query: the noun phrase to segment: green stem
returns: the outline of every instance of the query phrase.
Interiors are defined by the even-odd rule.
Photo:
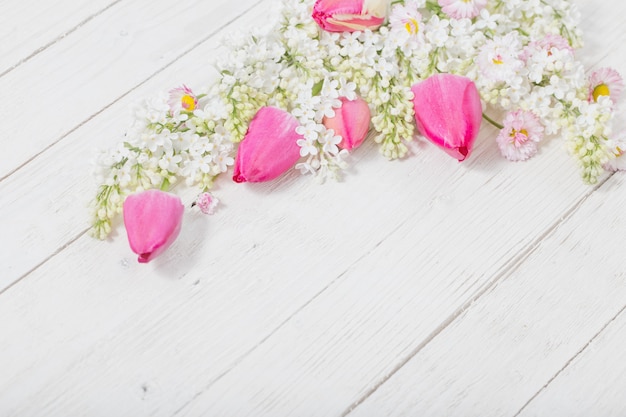
[[[482,116],[485,120],[494,126],[499,129],[503,129],[504,126],[498,123],[492,119],[484,113],[483,112]]]
[[[170,184],[169,180],[166,178],[164,178],[160,188],[161,191],[168,191]]]

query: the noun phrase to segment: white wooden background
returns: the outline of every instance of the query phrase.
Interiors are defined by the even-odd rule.
[[[123,229],[118,227],[111,240],[100,242],[86,234],[90,220],[87,205],[97,189],[89,168],[95,149],[115,145],[130,122],[131,103],[184,83],[195,88],[210,82],[216,44],[223,34],[270,20],[277,0],[89,0],[1,0],[0,5],[0,325],[0,416],[351,416],[626,416],[626,263],[624,258],[626,179],[622,172],[605,177],[596,187],[582,185],[574,162],[557,139],[544,143],[538,156],[526,163],[510,163],[498,155],[493,127],[484,126],[472,157],[461,165],[427,143],[416,143],[413,156],[400,162],[387,162],[370,142],[355,152],[351,171],[342,182],[320,186],[295,172],[267,185],[241,185],[222,178],[215,191],[224,204],[212,218],[188,211],[180,238],[155,262],[140,266],[128,247]],[[590,67],[613,66],[626,75],[625,2],[577,0],[582,11],[586,45],[579,57]],[[182,195],[189,203],[196,192],[187,189]]]

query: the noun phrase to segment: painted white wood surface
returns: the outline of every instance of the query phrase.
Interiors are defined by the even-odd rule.
[[[59,7],[56,13],[28,12],[8,2],[0,4],[0,15],[8,22],[40,21],[41,34],[13,34],[20,44],[1,65],[15,68],[1,77],[3,130],[0,174],[2,245],[0,260],[0,416],[162,416],[503,415],[622,415],[624,322],[626,274],[618,252],[624,241],[624,177],[618,172],[597,187],[584,186],[558,140],[546,142],[537,157],[521,165],[504,162],[494,145],[495,130],[484,125],[472,158],[460,165],[426,143],[415,143],[413,157],[393,164],[384,160],[371,142],[354,153],[351,171],[342,182],[320,186],[294,172],[271,184],[241,186],[222,178],[215,191],[224,204],[213,218],[187,212],[182,234],[170,250],[150,265],[137,265],[120,228],[110,241],[100,242],[88,237],[88,201],[96,190],[88,168],[94,148],[115,145],[129,121],[130,103],[182,83],[197,87],[210,81],[216,43],[225,32],[269,21],[276,0],[232,2],[177,2],[161,0],[108,2]],[[580,0],[586,43],[582,58],[589,66],[612,65],[626,75],[622,4],[614,0],[599,4]],[[38,103],[37,124],[23,109],[26,101]],[[196,193],[178,187],[186,202]],[[53,16],[69,16],[62,24]],[[578,396],[567,402],[570,391]]]
[[[11,71],[0,79],[0,89],[5,97],[13,97],[0,103],[0,115],[11,121],[10,128],[5,130],[4,152],[0,153],[0,178],[4,178],[50,146],[63,140],[68,134],[143,82],[213,34],[235,17],[254,4],[255,0],[243,0],[236,3],[225,0],[213,0],[200,8],[198,2],[144,1],[121,2],[108,9],[20,66],[18,71]],[[35,103],[38,109],[50,109],[44,123],[32,123],[33,114],[25,110]]]
[[[0,22],[0,74],[3,75],[32,58],[80,27],[86,24],[91,20],[122,0],[96,0],[85,2],[78,2],[70,0],[57,0],[44,2],[39,0],[3,0],[1,5]]]
[[[601,369],[587,368],[587,373],[569,381],[554,398],[550,394],[550,382],[580,353],[589,349],[588,345],[618,314],[622,316],[626,307],[626,274],[622,259],[606,248],[620,247],[626,233],[626,223],[622,217],[615,216],[615,208],[626,205],[626,190],[623,176],[611,179],[577,207],[520,262],[503,277],[494,288],[470,306],[452,323],[440,332],[433,341],[418,351],[403,368],[353,412],[353,416],[392,415],[412,416],[425,415],[494,416],[517,415],[547,385],[543,405],[534,406],[535,412],[521,415],[625,415],[626,411],[623,395],[617,391],[624,383],[614,386],[610,376],[605,380]],[[598,352],[597,361],[619,362],[624,349],[617,348],[621,353],[611,357]],[[592,381],[597,384],[594,396],[586,394],[584,388]],[[611,228],[612,234],[598,234],[606,225]],[[565,390],[576,390],[578,394],[569,393],[563,398]],[[613,338],[613,344],[622,339],[624,334]],[[576,404],[588,407],[576,409]]]

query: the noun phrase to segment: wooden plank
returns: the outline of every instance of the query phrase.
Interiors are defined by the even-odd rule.
[[[626,414],[626,407],[624,403],[624,393],[626,389],[626,363],[623,359],[626,328],[626,316],[623,309],[618,316],[613,320],[573,359],[572,363],[563,369],[522,411],[519,415],[521,417],[551,415],[584,416],[618,416]],[[621,274],[623,279],[626,274]]]
[[[70,0],[43,1],[39,0],[4,0],[0,5],[0,51],[0,77],[60,40],[101,13],[122,0],[97,0],[85,2],[77,2]]]
[[[259,0],[195,2],[182,3],[171,0],[155,2],[144,0],[122,3],[108,10],[77,30],[0,79],[0,91],[12,100],[3,100],[0,104],[0,113],[8,123],[4,126],[2,139],[3,151],[0,155],[0,181],[47,148],[63,139],[75,129],[154,74],[159,72],[195,45],[205,40],[233,19],[255,4]],[[33,108],[37,109],[37,123],[33,122]],[[180,28],[174,23],[180,21]]]
[[[418,350],[406,365],[381,386],[349,415],[354,417],[376,415],[405,416],[428,415],[499,416],[514,415],[586,346],[604,326],[626,307],[626,273],[622,260],[613,249],[622,245],[626,222],[618,211],[626,202],[626,177],[617,174],[579,207],[543,241],[489,293],[473,304],[456,320],[436,335],[431,343]],[[624,415],[626,411],[623,395],[608,397],[581,392],[580,399],[569,390],[578,384],[571,379],[562,382],[562,389],[531,407],[526,415]],[[609,363],[622,362],[625,334],[612,332],[604,342],[614,348],[601,357]],[[610,375],[604,380],[600,369],[585,376],[593,376],[597,391],[606,390],[607,395],[616,394]],[[569,413],[579,401],[588,404],[587,412]],[[567,391],[568,395],[546,408],[550,400]],[[603,413],[601,399],[608,399],[607,407],[615,413]],[[566,400],[572,407],[558,408]]]

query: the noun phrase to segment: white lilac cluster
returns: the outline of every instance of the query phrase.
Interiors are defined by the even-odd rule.
[[[370,107],[373,135],[385,158],[402,158],[407,152],[406,142],[413,139],[415,125],[411,86],[438,72],[465,75],[475,83],[487,110],[506,113],[501,123],[484,114],[485,119],[501,129],[497,142],[504,156],[514,161],[532,157],[543,135],[565,135],[570,151],[582,165],[583,179],[593,184],[605,168],[619,166],[610,161],[621,154],[625,141],[611,140],[611,123],[618,94],[623,85],[620,77],[609,71],[588,79],[580,62],[575,59],[574,50],[581,45],[581,34],[577,26],[580,14],[569,0],[393,0],[383,26],[351,32],[326,32],[311,18],[315,0],[284,0],[279,20],[270,30],[226,39],[217,67],[219,79],[198,96],[184,86],[145,102],[137,111],[135,124],[123,144],[102,156],[99,161],[101,186],[96,201],[95,234],[101,238],[109,232],[111,218],[120,210],[124,195],[145,188],[159,187],[165,190],[180,177],[207,192],[216,176],[233,164],[234,146],[243,139],[254,115],[262,106],[274,106],[291,113],[297,119],[301,160],[296,166],[301,172],[323,177],[336,177],[345,166],[347,151],[340,148],[341,137],[323,122],[342,107],[342,98],[365,100]]]
[[[304,172],[335,175],[344,165],[342,153],[335,146],[339,140],[324,128],[323,117],[331,115],[341,105],[337,96],[346,95],[345,86],[356,86],[354,92],[370,105],[375,140],[381,144],[381,152],[390,159],[402,157],[408,152],[405,143],[413,138],[414,122],[411,86],[435,73],[451,73],[465,76],[474,81],[488,110],[507,113],[502,124],[486,116],[487,120],[502,130],[497,140],[503,155],[512,160],[524,160],[534,155],[543,136],[561,134],[567,138],[570,149],[581,163],[584,181],[594,183],[610,159],[619,153],[609,137],[613,103],[617,97],[589,100],[587,92],[590,82],[581,63],[575,59],[574,50],[581,45],[581,34],[577,26],[580,16],[575,6],[567,0],[496,1],[412,0],[394,1],[386,23],[376,30],[337,33],[321,31],[311,18],[312,0],[285,0],[281,22],[264,37],[256,37],[233,52],[224,69],[224,79],[230,83],[232,72],[239,71],[235,78],[242,84],[253,87],[249,100],[254,102],[249,112],[233,114],[234,125],[245,126],[260,104],[276,105],[292,113],[299,119],[304,140],[299,141],[305,161],[296,165]],[[526,120],[529,126],[520,126]]]
[[[216,177],[233,165],[233,143],[226,127],[226,106],[207,95],[195,95],[186,86],[172,90],[169,94],[163,93],[136,106],[134,113],[134,122],[126,135],[126,140],[113,149],[100,154],[94,171],[100,186],[96,197],[92,233],[99,238],[105,238],[111,231],[111,220],[122,211],[122,205],[126,195],[146,189],[157,188],[167,190],[181,178],[185,178],[188,186],[197,185],[204,191],[208,190]]]

